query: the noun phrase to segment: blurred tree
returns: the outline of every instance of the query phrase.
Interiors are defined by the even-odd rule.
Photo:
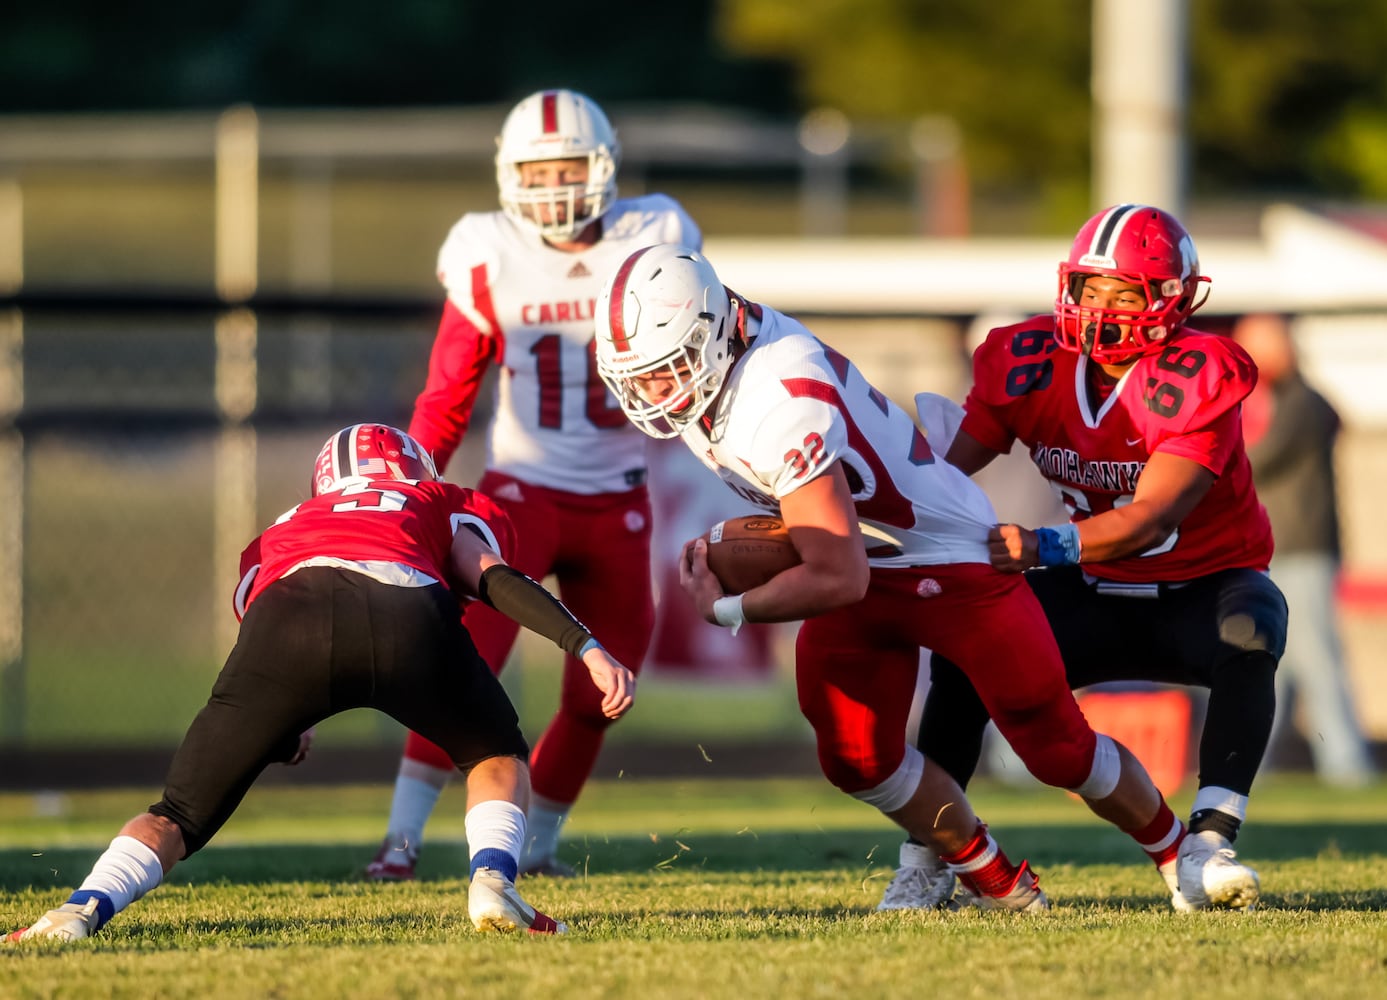
[[[620,20],[558,0],[530,0],[526,3],[463,3],[443,0],[210,0],[193,5],[162,0],[123,5],[91,0],[59,0],[7,10],[0,38],[0,111],[39,111],[222,107],[245,101],[262,106],[384,106],[508,102],[543,86],[573,86],[603,100],[680,98],[734,104],[783,113],[794,105],[784,66],[728,53],[713,37],[713,0],[651,6],[623,12]]]
[[[1197,0],[1191,3],[1192,64],[1189,121],[1195,156],[1195,183],[1203,191],[1312,191],[1348,197],[1387,197],[1387,79],[1382,56],[1387,49],[1387,4],[1357,0]]]
[[[1067,220],[1086,209],[1089,150],[1089,0],[994,0],[986,4],[947,0],[726,0],[721,10],[720,35],[735,52],[789,60],[797,69],[799,90],[807,104],[833,106],[853,118],[907,120],[927,114],[951,117],[961,126],[972,183],[979,193],[1020,190],[1039,197],[1045,214]]]
[[[1090,159],[1091,0],[995,0],[979,5],[962,0],[724,0],[719,30],[729,49],[750,55],[788,59],[797,69],[799,90],[807,103],[834,106],[855,119],[943,114],[954,118],[962,129],[972,180],[981,197],[1019,191],[1040,192],[1047,220],[1071,219],[1086,209]],[[1356,0],[1190,0],[1190,75],[1188,116],[1193,188],[1200,194],[1299,192],[1355,197],[1387,196],[1387,75],[1382,69],[1387,43],[1387,3]],[[1142,44],[1141,24],[1132,24],[1129,44]]]
[[[1031,228],[1067,224],[1087,207],[1091,125],[1089,96],[1091,0],[779,0],[699,0],[623,10],[620,19],[557,0],[520,4],[409,0],[211,0],[191,5],[162,0],[123,5],[97,0],[52,0],[8,10],[0,37],[0,111],[217,108],[244,101],[263,106],[384,106],[507,102],[542,86],[572,85],[603,101],[705,100],[783,115],[831,105],[859,122],[900,122],[926,115],[951,116],[961,128],[977,199],[1043,206]],[[1193,188],[1198,195],[1317,193],[1340,197],[1387,197],[1387,3],[1356,0],[1188,0],[1191,36],[1189,121]],[[1142,45],[1141,24],[1132,24],[1129,44]]]

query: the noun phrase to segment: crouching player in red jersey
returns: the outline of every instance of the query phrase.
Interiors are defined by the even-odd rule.
[[[744,621],[804,621],[796,641],[796,682],[801,710],[814,728],[821,767],[829,781],[932,845],[948,866],[934,904],[950,903],[955,874],[968,891],[968,901],[989,909],[1033,911],[1049,907],[1028,864],[1013,865],[980,821],[956,782],[904,738],[921,647],[947,651],[960,663],[1033,773],[1048,783],[1077,791],[1093,811],[1130,834],[1157,864],[1174,864],[1172,844],[1184,830],[1134,755],[1087,724],[1065,682],[1064,669],[1041,609],[1020,577],[989,566],[988,534],[996,515],[982,491],[957,469],[937,458],[909,415],[866,381],[850,360],[820,342],[799,322],[770,308],[747,301],[726,289],[705,257],[690,248],[662,244],[635,252],[610,278],[597,307],[597,365],[633,423],[653,437],[679,437],[737,496],[782,516],[802,562],[741,595],[726,595],[708,567],[706,541],[686,545],[680,580],[706,620],[735,629]]]
[[[1261,890],[1256,872],[1237,861],[1231,846],[1246,815],[1250,788],[1267,745],[1275,707],[1274,674],[1287,637],[1287,604],[1267,573],[1273,548],[1269,520],[1255,493],[1242,435],[1240,404],[1256,384],[1256,366],[1233,340],[1184,327],[1187,319],[1203,302],[1199,266],[1192,238],[1175,218],[1158,208],[1126,204],[1104,210],[1083,225],[1061,270],[1054,313],[993,330],[974,354],[974,384],[946,459],[971,476],[1019,440],[1070,512],[1069,524],[1035,529],[999,524],[988,539],[994,568],[1023,576],[1038,597],[1058,642],[1071,688],[1106,681],[1141,680],[1208,687],[1209,699],[1199,752],[1199,786],[1178,859],[1172,902],[1177,911],[1253,907]],[[977,762],[988,711],[958,668],[937,654],[919,739],[921,750],[965,787]],[[908,844],[887,899],[908,907],[930,881],[921,867],[939,864],[928,852]]]
[[[502,561],[513,540],[506,516],[483,495],[439,481],[429,454],[404,432],[382,425],[361,424],[344,429],[327,441],[315,464],[311,498],[287,512],[245,549],[235,603],[241,622],[239,637],[211,693],[174,755],[161,801],[125,825],[68,901],[8,940],[85,938],[158,884],[177,862],[202,848],[228,820],[256,778],[272,762],[297,763],[306,754],[312,726],[348,708],[378,708],[445,749],[467,777],[468,809],[465,820],[471,861],[468,914],[479,931],[526,929],[532,933],[565,933],[566,926],[525,903],[514,886],[526,825],[528,750],[515,711],[461,623],[459,602],[479,600],[552,640],[584,663],[608,717],[620,717],[632,704],[635,680],[550,593]]]

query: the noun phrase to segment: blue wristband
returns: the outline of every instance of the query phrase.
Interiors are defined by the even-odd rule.
[[[1036,529],[1038,545],[1038,561],[1041,566],[1052,566],[1078,564],[1080,560],[1080,544],[1077,526],[1070,523],[1054,528],[1044,527]]]
[[[588,639],[579,650],[578,657],[581,660],[590,650],[603,648],[599,642],[594,637]]]

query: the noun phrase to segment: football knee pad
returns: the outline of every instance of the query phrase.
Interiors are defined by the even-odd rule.
[[[1087,779],[1080,785],[1069,790],[1085,799],[1092,800],[1100,800],[1106,798],[1114,792],[1121,775],[1121,760],[1117,746],[1111,738],[1099,732],[1096,741],[1093,762]]]
[[[873,787],[848,793],[855,798],[875,807],[884,813],[889,813],[903,808],[918,788],[923,773],[924,757],[916,748],[907,746],[902,762],[891,775]],[[839,784],[832,775],[828,775],[835,784]]]

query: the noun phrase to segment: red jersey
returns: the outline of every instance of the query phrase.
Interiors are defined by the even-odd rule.
[[[238,619],[255,598],[274,582],[306,564],[331,565],[355,564],[378,579],[412,587],[437,582],[448,584],[448,559],[455,532],[464,525],[477,532],[504,558],[508,558],[514,542],[508,517],[486,495],[439,481],[362,480],[335,492],[322,494],[293,507],[247,546],[241,556],[241,579],[234,604]]]
[[[1229,568],[1267,569],[1273,550],[1270,522],[1256,495],[1243,440],[1240,405],[1256,385],[1257,369],[1243,349],[1227,338],[1185,329],[1155,352],[1138,359],[1095,410],[1088,401],[1088,357],[1059,348],[1053,337],[1053,317],[1047,315],[992,330],[974,355],[974,384],[966,401],[962,429],[986,447],[1005,454],[1018,439],[1030,450],[1031,458],[1077,522],[1131,502],[1140,475],[1152,453],[1159,451],[1195,461],[1218,476],[1212,489],[1169,537],[1141,554],[1083,566],[1094,577],[1126,582],[1184,581]]]

